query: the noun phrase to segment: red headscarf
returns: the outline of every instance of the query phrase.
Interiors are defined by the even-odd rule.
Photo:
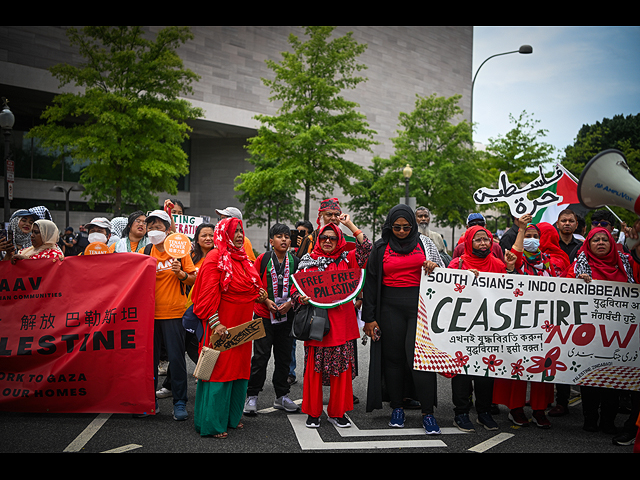
[[[582,253],[584,253],[591,271],[591,277],[596,280],[606,280],[622,282],[629,282],[628,278],[623,260],[620,256],[616,247],[616,243],[611,234],[606,228],[598,227],[590,231],[578,252],[578,257]],[[590,247],[590,240],[598,233],[605,233],[609,239],[611,248],[608,254],[604,257],[599,258],[595,256]]]
[[[506,273],[506,267],[503,261],[494,256],[491,252],[491,248],[493,240],[493,236],[490,231],[483,227],[478,225],[468,228],[465,234],[465,252],[461,257],[463,264],[466,269],[475,269],[482,272]],[[478,257],[473,252],[472,240],[478,231],[485,231],[491,243],[488,245],[489,253],[485,258]],[[456,261],[455,258],[452,263]]]
[[[230,217],[221,220],[215,227],[214,236],[214,243],[219,252],[219,260],[218,267],[223,273],[221,277],[221,290],[226,291],[232,279],[232,259],[243,263],[245,270],[255,285],[260,289],[261,281],[252,263],[249,259],[243,247],[236,247],[233,241],[238,224],[242,228],[242,221],[234,217]]]
[[[330,223],[321,228],[318,235],[318,238],[310,255],[313,259],[317,259],[320,257],[326,257],[336,260],[344,251],[349,250],[348,245],[341,230],[334,224]],[[319,238],[327,229],[331,229],[338,237],[337,243],[333,251],[329,255],[322,250],[322,243],[325,242]]]
[[[569,257],[559,246],[559,235],[555,227],[549,223],[545,222],[542,222],[537,224],[540,236],[540,250],[550,256],[551,256],[553,263],[557,265],[561,272],[565,270],[571,265]]]

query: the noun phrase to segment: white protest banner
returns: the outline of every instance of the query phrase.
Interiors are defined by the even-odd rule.
[[[174,214],[173,217],[177,233],[181,233],[187,236],[191,239],[194,237],[197,227],[205,220],[201,217],[190,216],[184,215],[178,215]]]
[[[422,277],[413,369],[439,372],[446,376],[465,374],[531,381],[595,386],[640,391],[640,331],[639,325],[640,285],[596,280],[589,283],[575,279],[489,273],[480,273],[477,278],[470,272],[451,269],[435,269],[431,275]]]

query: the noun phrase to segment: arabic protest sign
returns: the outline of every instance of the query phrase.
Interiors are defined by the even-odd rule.
[[[497,189],[481,188],[474,192],[473,197],[476,204],[490,204],[500,202],[505,202],[509,205],[511,214],[518,219],[528,212],[533,215],[542,207],[550,205],[555,205],[563,201],[562,196],[550,190],[546,190],[537,198],[532,200],[528,198],[528,193],[534,191],[547,188],[561,179],[564,173],[560,166],[556,164],[554,173],[548,178],[544,176],[542,167],[539,167],[539,176],[534,180],[525,186],[521,188],[516,185],[509,182],[506,172],[501,172],[498,181],[499,186]]]
[[[187,236],[191,239],[193,239],[198,226],[205,220],[201,217],[190,216],[184,215],[178,215],[174,214],[173,217],[177,233],[181,233]]]
[[[364,285],[365,273],[364,269],[356,268],[342,270],[333,270],[321,272],[317,271],[301,271],[293,275],[293,280],[296,287],[301,294],[310,298],[309,303],[320,308],[331,308],[353,300],[358,294]]]
[[[47,259],[18,261],[15,265],[0,261],[0,410],[25,412],[152,413],[155,407],[153,375],[153,334],[155,295],[155,259],[130,252],[116,255],[93,255],[73,257],[54,263]]]
[[[640,303],[640,285],[605,281],[586,282],[575,279],[482,273],[476,278],[471,272],[448,269],[436,269],[432,274],[422,278],[414,361],[414,369],[440,372],[447,376],[465,374],[510,379],[594,386],[633,390],[640,390],[640,329],[637,314]]]

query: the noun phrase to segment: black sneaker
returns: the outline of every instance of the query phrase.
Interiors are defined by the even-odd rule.
[[[625,431],[613,437],[612,442],[614,445],[623,446],[635,445],[636,432]]]
[[[329,417],[329,421],[335,425],[340,428],[346,428],[351,426],[351,424],[347,416],[345,415],[339,418],[335,417]]]
[[[314,417],[308,416],[307,420],[306,421],[306,427],[309,428],[319,428],[320,424],[320,418],[318,417]]]

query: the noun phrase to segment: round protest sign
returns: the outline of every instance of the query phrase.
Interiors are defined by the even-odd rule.
[[[190,253],[191,249],[191,241],[186,235],[179,233],[175,233],[167,236],[164,242],[164,246],[165,252],[173,258],[182,258],[186,256]]]
[[[364,285],[365,275],[364,269],[356,268],[344,270],[333,270],[321,272],[317,271],[305,272],[306,271],[299,272],[293,275],[293,280],[299,292],[303,295],[308,297],[311,304],[320,308],[331,308],[354,300]]]
[[[105,243],[99,242],[93,242],[86,247],[84,251],[84,255],[109,254],[109,247]]]

